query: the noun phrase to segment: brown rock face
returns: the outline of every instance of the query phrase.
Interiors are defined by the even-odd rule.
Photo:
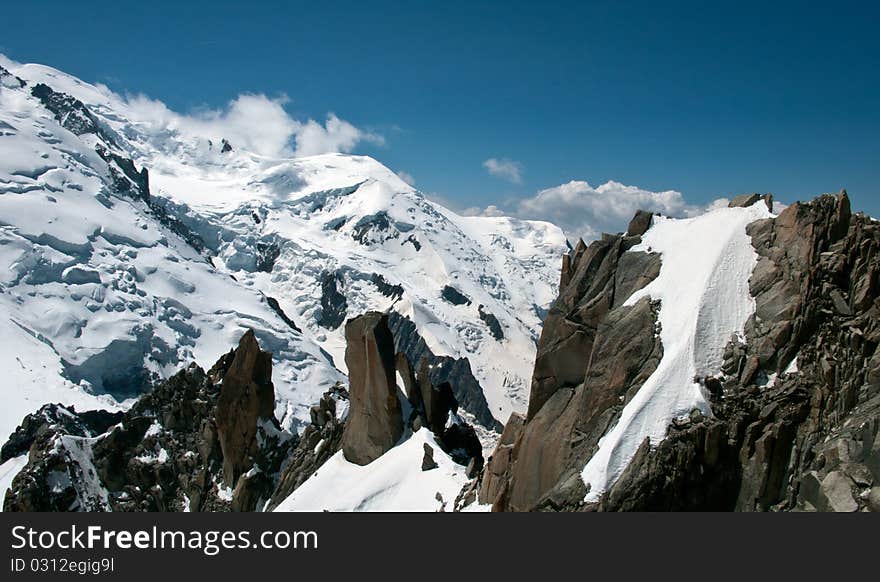
[[[767,194],[762,195],[753,193],[751,194],[744,194],[736,196],[728,203],[728,207],[732,208],[737,207],[748,207],[762,200],[763,200],[768,209],[772,212],[773,210],[773,194]]]
[[[551,308],[545,321],[538,347],[527,417],[531,419],[556,390],[565,387],[574,387],[583,382],[598,329],[609,312],[624,302],[631,293],[647,284],[659,274],[660,258],[656,255],[624,252],[641,241],[640,237],[608,236],[587,247],[580,242],[567,260],[571,274],[568,283],[561,287],[559,296]]]
[[[520,511],[542,508],[560,509],[566,502],[564,493],[558,488],[584,487],[579,481],[579,471],[595,451],[602,436],[613,425],[621,410],[655,369],[662,355],[662,346],[655,334],[656,312],[649,300],[644,298],[631,307],[619,307],[608,312],[595,336],[583,382],[574,388],[563,387],[557,390],[524,428],[516,451],[517,461],[511,469],[505,509]],[[570,479],[571,474],[577,474],[577,479]]]
[[[251,468],[257,445],[256,437],[258,425],[261,420],[271,422],[274,418],[274,387],[271,380],[272,366],[272,353],[261,350],[253,331],[249,330],[241,339],[232,361],[223,378],[215,413],[217,432],[223,457],[223,472],[225,484],[234,486],[240,475]]]
[[[851,212],[846,192],[790,206],[776,218],[756,221],[747,228],[759,258],[749,283],[757,311],[746,325],[744,343],[734,339],[728,344],[720,376],[701,379],[711,397],[712,418],[696,414],[672,424],[665,439],[653,447],[646,440],[621,476],[596,504],[583,504],[585,489],[579,474],[601,437],[614,424],[622,406],[634,395],[660,359],[663,346],[651,340],[651,306],[647,302],[623,309],[618,298],[642,285],[650,268],[637,253],[615,254],[621,239],[606,238],[573,255],[570,279],[547,321],[539,350],[529,416],[525,424],[515,418],[484,471],[479,500],[501,510],[769,510],[876,511],[880,469],[880,223]],[[579,355],[588,362],[582,377],[564,368],[577,362]],[[761,196],[735,201],[738,206],[759,203]]]
[[[569,497],[583,497],[585,492],[576,467],[582,467],[596,449],[598,441],[616,419],[622,408],[656,367],[663,352],[656,334],[656,307],[646,297],[632,306],[622,306],[630,295],[650,282],[660,273],[659,255],[626,251],[641,241],[638,236],[607,235],[588,247],[581,242],[567,258],[569,273],[545,322],[538,350],[527,419],[513,416],[485,471],[479,494],[482,503],[492,503],[496,510],[562,509]],[[644,232],[650,224],[652,214],[641,212],[634,218],[632,231]]]
[[[502,506],[506,503],[507,488],[509,480],[509,474],[516,456],[516,449],[525,424],[525,417],[513,412],[505,426],[496,448],[486,464],[486,468],[484,472],[478,495],[480,503]]]
[[[402,412],[397,395],[395,372],[394,339],[389,329],[387,315],[377,312],[369,312],[348,321],[345,328],[346,344],[345,360],[349,371],[351,407],[342,438],[342,448],[347,461],[362,465],[370,463],[394,446],[403,434],[403,423]]]

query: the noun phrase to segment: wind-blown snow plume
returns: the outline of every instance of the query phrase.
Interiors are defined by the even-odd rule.
[[[306,156],[327,153],[349,153],[361,143],[385,144],[381,135],[361,129],[330,112],[323,124],[313,119],[302,121],[293,118],[283,107],[290,101],[286,96],[272,98],[262,94],[241,94],[221,109],[203,109],[190,114],[182,114],[172,111],[162,102],[140,94],[126,97],[125,101],[136,118],[150,122],[147,127],[157,134],[169,129],[215,141],[226,139],[236,146],[261,155],[272,157]],[[98,86],[110,96],[118,98],[106,87]]]

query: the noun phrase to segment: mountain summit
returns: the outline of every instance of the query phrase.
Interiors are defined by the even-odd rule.
[[[498,427],[512,412],[525,410],[531,366],[542,317],[552,300],[565,240],[560,230],[550,224],[506,218],[462,217],[431,201],[373,158],[338,153],[298,158],[262,156],[230,138],[176,121],[173,115],[45,66],[28,64],[0,70],[0,337],[4,346],[1,365],[13,378],[0,424],[0,435],[9,435],[23,416],[49,401],[90,408],[125,409],[138,395],[191,360],[210,364],[235,345],[245,329],[254,329],[262,345],[275,355],[276,414],[286,428],[302,428],[309,422],[309,408],[332,386],[346,377],[343,322],[369,310],[392,311],[411,348],[434,358],[438,374],[456,374],[468,388],[463,407],[489,429]]]

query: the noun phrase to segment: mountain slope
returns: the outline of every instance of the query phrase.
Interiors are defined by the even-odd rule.
[[[3,366],[15,376],[0,431],[8,435],[24,415],[49,401],[89,408],[125,408],[137,394],[189,361],[212,362],[234,345],[245,329],[254,328],[262,345],[275,354],[276,413],[285,427],[302,427],[309,420],[309,407],[345,375],[342,321],[370,309],[394,309],[414,322],[418,334],[435,355],[467,359],[486,411],[502,422],[512,410],[523,410],[541,316],[552,299],[564,237],[550,224],[503,218],[464,218],[431,202],[371,158],[333,154],[296,159],[259,156],[213,135],[151,115],[103,87],[95,87],[47,66],[6,63],[0,89],[0,320]]]

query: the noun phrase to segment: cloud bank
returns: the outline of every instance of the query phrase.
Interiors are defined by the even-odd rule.
[[[522,181],[522,164],[518,162],[504,158],[500,159],[490,158],[483,162],[483,167],[487,170],[490,175],[501,178],[515,184],[520,184]]]
[[[581,238],[587,241],[598,238],[602,232],[622,232],[638,208],[674,217],[691,216],[702,213],[719,205],[726,204],[726,200],[718,200],[707,206],[699,206],[688,204],[680,192],[672,190],[655,192],[613,181],[594,187],[585,181],[574,180],[558,186],[541,190],[533,196],[520,199],[512,203],[506,213],[523,219],[547,220],[561,227],[571,242]],[[469,209],[464,213],[494,216],[505,213],[495,205],[482,209]]]

